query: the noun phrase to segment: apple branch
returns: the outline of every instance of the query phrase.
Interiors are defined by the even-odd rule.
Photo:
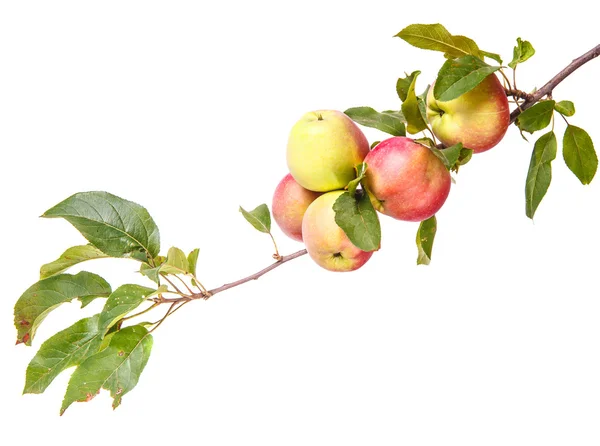
[[[600,55],[600,45],[598,45],[574,60],[566,67],[562,70],[549,81],[545,85],[535,92],[521,104],[519,108],[515,109],[510,116],[510,123],[514,123],[521,112],[531,107],[545,96],[551,94],[556,86],[581,66]]]

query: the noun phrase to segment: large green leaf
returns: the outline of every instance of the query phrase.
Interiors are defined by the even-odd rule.
[[[89,260],[110,257],[92,245],[82,245],[80,246],[75,246],[68,249],[56,260],[42,266],[40,270],[40,279],[44,279],[63,272],[77,264]]]
[[[406,92],[406,98],[403,102],[401,107],[403,115],[405,116],[407,123],[407,129],[410,134],[415,134],[427,128],[427,123],[422,114],[419,105],[419,99],[415,93],[416,81],[420,71],[416,71],[410,74],[406,79],[411,81]]]
[[[572,125],[568,125],[563,138],[563,156],[566,163],[569,168],[584,185],[590,183],[594,177],[598,166],[598,160],[592,140],[586,131],[581,128]]]
[[[111,293],[100,315],[99,325],[108,329],[120,319],[143,303],[147,297],[154,293],[157,290],[133,284],[127,284],[119,287]]]
[[[35,356],[29,364],[26,373],[26,381],[23,393],[42,393],[54,379],[64,370],[79,364],[88,357],[97,352],[101,344],[105,330],[99,327],[99,314],[88,318],[82,319],[66,329],[59,332],[44,342]]]
[[[404,123],[405,119],[401,112],[397,111],[388,111],[378,112],[370,107],[356,107],[347,109],[344,113],[357,123],[364,126],[377,129],[389,134],[396,136],[405,136],[406,132]]]
[[[243,215],[246,220],[256,229],[261,232],[266,233],[270,233],[271,225],[271,220],[269,208],[266,204],[261,204],[251,211],[249,212],[244,209],[240,206],[239,210]]]
[[[113,398],[113,408],[119,406],[123,396],[133,389],[137,385],[140,376],[149,358],[153,342],[152,336],[144,326],[136,325],[121,329],[113,335],[108,346],[103,350],[89,357],[79,365],[71,377],[60,412],[61,416],[74,401],[89,401],[97,395],[102,388],[108,390]]]
[[[417,265],[429,265],[431,260],[433,244],[437,229],[437,221],[435,215],[421,222],[417,232],[416,241],[418,252]]]
[[[366,192],[352,197],[349,192],[343,192],[337,199],[333,206],[335,213],[335,220],[337,224],[345,233],[353,244],[364,251],[374,251],[379,249],[381,238],[381,230],[379,220],[376,212]]]
[[[498,66],[491,66],[476,57],[468,55],[455,59],[446,61],[440,70],[434,86],[434,97],[440,101],[449,101],[458,97],[474,88],[478,85],[488,76],[502,67]]]
[[[75,275],[63,274],[50,277],[39,281],[24,292],[15,304],[14,313],[14,320],[17,331],[17,343],[24,343],[29,346],[39,325],[49,313],[63,303],[71,301],[76,298],[86,302],[98,297],[107,297],[111,292],[111,287],[104,279],[97,275],[84,271]]]
[[[507,65],[514,70],[518,64],[523,63],[535,54],[535,50],[529,41],[524,41],[519,37],[517,40],[517,44],[514,48],[513,53],[513,60]]]
[[[132,257],[145,261],[158,255],[160,247],[160,240],[158,228],[146,209],[139,205],[106,192],[84,192],[73,195],[44,213],[41,217],[52,218],[63,218],[70,222],[92,244],[106,254],[112,257]]]
[[[445,27],[440,24],[414,24],[408,26],[398,33],[395,37],[400,37],[408,43],[418,48],[443,52],[446,57],[453,58],[469,55],[482,58],[482,54],[477,45],[472,39],[462,36],[454,36],[449,33]]]
[[[546,100],[537,103],[530,108],[522,112],[517,118],[516,123],[521,130],[531,133],[541,130],[547,127],[551,122],[554,110],[555,102],[554,100]]]
[[[550,185],[552,176],[551,163],[556,157],[557,151],[557,140],[553,131],[543,135],[536,141],[532,155],[527,176],[525,192],[526,198],[526,216],[532,219],[539,205],[546,193]]]

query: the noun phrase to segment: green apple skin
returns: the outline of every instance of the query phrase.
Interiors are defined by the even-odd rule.
[[[316,263],[327,270],[340,272],[353,271],[363,266],[371,257],[373,253],[364,251],[353,245],[344,232],[335,221],[335,213],[332,207],[337,199],[344,191],[340,190],[326,193],[317,198],[307,209],[303,219],[302,230],[304,242],[309,255]]]
[[[368,155],[365,160],[368,167],[364,184],[376,209],[384,214],[399,220],[410,221],[422,221],[434,215],[443,205],[448,197],[451,185],[451,176],[447,169],[440,159],[435,156],[430,149],[405,137],[393,137],[379,143]]]
[[[472,90],[452,100],[444,102],[436,100],[433,95],[433,84],[429,91],[427,97],[427,117],[435,135],[444,145],[449,146],[462,142],[464,147],[472,149],[474,153],[479,153],[489,150],[502,140],[510,123],[510,115],[509,106],[505,90],[495,74],[491,74]]]
[[[352,120],[340,111],[328,110],[319,110],[307,113],[292,127],[289,137],[287,147],[287,164],[290,172],[296,181],[303,187],[309,190],[320,192],[326,192],[344,188],[355,176],[354,167],[362,162],[369,151],[369,144],[365,136]]]
[[[307,190],[298,184],[294,179],[291,174],[287,174],[280,182],[276,188],[273,196],[272,205],[272,213],[274,219],[282,231],[289,237],[297,241],[303,242],[302,231],[302,220],[308,206],[317,198],[322,194]]]

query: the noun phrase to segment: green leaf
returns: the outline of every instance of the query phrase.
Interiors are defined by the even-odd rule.
[[[499,64],[502,65],[503,63],[503,61],[500,55],[499,54],[483,51],[481,51],[482,55],[491,59],[495,61]]]
[[[443,52],[446,57],[454,58],[469,55],[481,58],[481,52],[476,44],[473,40],[463,36],[454,36],[449,33],[445,27],[440,24],[413,24],[405,28],[396,35],[410,44],[418,48]]]
[[[553,131],[543,135],[536,141],[532,155],[527,176],[525,192],[526,198],[526,216],[532,219],[539,205],[546,193],[550,185],[552,176],[551,162],[556,158],[557,150],[557,140]]]
[[[152,267],[145,263],[142,263],[140,267],[140,273],[145,276],[157,284],[160,284],[160,271],[162,267],[162,265],[156,266],[157,267]]]
[[[370,150],[371,150],[378,145],[381,141],[374,141],[370,146]]]
[[[79,365],[71,377],[61,409],[61,416],[74,401],[90,401],[103,388],[109,391],[113,399],[113,408],[119,407],[122,397],[135,387],[144,368],[149,358],[153,342],[152,336],[145,327],[138,325],[123,328],[113,335],[108,346],[103,350],[89,357]]]
[[[97,352],[102,342],[102,337],[105,331],[98,326],[99,314],[80,320],[71,326],[57,333],[43,343],[39,350],[27,367],[25,387],[23,393],[31,393],[36,394],[43,393],[49,385],[62,371],[79,364],[88,357]]]
[[[428,122],[427,113],[427,109],[426,100],[430,87],[430,85],[428,85],[425,90],[422,94],[417,96],[417,100],[419,108],[423,120],[426,124]]]
[[[467,164],[471,159],[473,154],[473,149],[463,148],[460,153],[459,158],[457,162],[457,166],[459,166]]]
[[[100,319],[99,323],[101,327],[108,329],[118,321],[145,301],[147,297],[155,293],[155,289],[132,284],[127,284],[119,287],[109,296],[105,305],[100,315]]]
[[[569,168],[584,185],[590,183],[594,177],[598,166],[598,160],[592,140],[586,131],[581,128],[572,125],[568,125],[563,138],[563,156],[566,163]]]
[[[196,274],[197,265],[197,261],[199,254],[200,250],[197,248],[195,249],[189,253],[187,258],[189,267],[188,270],[194,277]]]
[[[429,138],[419,138],[414,141],[426,147],[432,151],[432,153],[442,161],[448,170],[454,170],[462,155],[463,156],[467,156],[466,150],[467,151],[472,153],[472,150],[463,148],[462,143],[458,143],[450,147],[442,149],[438,149],[434,141]]]
[[[449,101],[458,97],[474,88],[478,85],[488,76],[502,67],[498,66],[491,66],[479,59],[473,56],[465,56],[460,58],[446,61],[440,70],[434,86],[434,98],[440,101]]]
[[[243,215],[246,220],[256,229],[261,232],[266,233],[270,233],[271,225],[271,220],[269,208],[266,204],[261,204],[253,210],[249,212],[245,210],[240,206],[239,210]]]
[[[86,192],[75,194],[47,211],[41,216],[48,218],[63,218],[71,223],[94,246],[111,257],[132,257],[144,261],[157,255],[160,248],[159,232],[155,223],[145,208],[135,203],[128,201],[106,192]]]
[[[335,220],[337,224],[345,233],[353,244],[364,251],[374,251],[379,249],[381,237],[381,229],[378,217],[368,196],[366,193],[352,197],[349,192],[343,192],[337,199],[333,206],[335,213]]]
[[[75,246],[68,249],[56,260],[42,266],[40,270],[40,279],[44,279],[56,275],[65,271],[76,264],[89,260],[109,257],[92,245],[83,245],[81,246]]]
[[[507,65],[514,70],[518,64],[522,63],[529,59],[535,54],[535,50],[532,46],[530,42],[524,41],[519,37],[517,40],[517,46],[514,47],[513,52],[513,60]]]
[[[575,110],[574,103],[571,101],[560,101],[555,104],[554,109],[558,112],[565,116],[570,117],[574,115],[575,114]]]
[[[367,163],[360,163],[359,165],[355,166],[356,178],[348,183],[347,188],[348,191],[352,197],[355,197],[357,188],[360,183],[364,178],[367,170]]]
[[[530,108],[522,112],[517,118],[516,123],[521,130],[531,133],[546,128],[551,122],[554,110],[555,100],[546,100],[537,103]]]
[[[421,222],[417,232],[416,241],[418,252],[417,265],[429,265],[431,260],[433,243],[437,229],[437,221],[435,215]]]
[[[83,271],[75,275],[65,274],[57,275],[40,281],[33,285],[22,294],[15,305],[14,312],[14,322],[18,332],[17,343],[24,343],[29,346],[39,325],[49,313],[63,303],[71,301],[76,298],[82,300],[86,297],[90,299],[108,296],[111,292],[111,287],[105,280],[98,275]]]
[[[405,116],[407,123],[407,129],[409,133],[414,134],[419,132],[427,128],[427,123],[422,114],[419,105],[419,100],[416,95],[415,91],[416,81],[420,71],[416,71],[406,78],[410,78],[410,84],[406,94],[406,98],[403,102],[401,107],[403,115]]]
[[[364,126],[377,129],[389,134],[396,136],[405,136],[406,132],[404,123],[405,119],[401,112],[397,111],[390,111],[378,112],[370,107],[356,107],[347,109],[344,113],[357,123]]]
[[[187,257],[181,249],[175,247],[171,247],[168,252],[166,261],[160,269],[160,273],[171,274],[185,274],[189,272],[189,263]]]

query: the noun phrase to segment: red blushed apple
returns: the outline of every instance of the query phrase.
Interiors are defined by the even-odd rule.
[[[340,272],[356,270],[364,265],[371,257],[373,253],[364,251],[354,245],[335,221],[335,212],[332,207],[340,195],[346,191],[340,190],[326,193],[317,198],[308,208],[304,216],[302,228],[304,242],[309,255],[316,263],[327,270]]]
[[[272,203],[272,210],[274,219],[283,232],[289,237],[298,241],[302,241],[302,220],[305,212],[309,205],[321,194],[316,192],[310,191],[299,185],[294,179],[291,174],[287,174],[280,182],[275,190]]]
[[[364,159],[368,167],[364,183],[370,195],[372,203],[377,210],[396,219],[408,221],[422,221],[432,216],[441,208],[449,194],[451,182],[450,174],[441,160],[434,155],[430,149],[405,137],[393,137],[379,143]]]
[[[439,101],[434,98],[432,85],[427,96],[427,116],[436,137],[448,147],[460,142],[466,147],[472,149],[474,153],[480,153],[490,149],[500,142],[504,136],[510,123],[510,115],[509,106],[505,90],[495,74],[491,74],[472,90],[450,101]]]

